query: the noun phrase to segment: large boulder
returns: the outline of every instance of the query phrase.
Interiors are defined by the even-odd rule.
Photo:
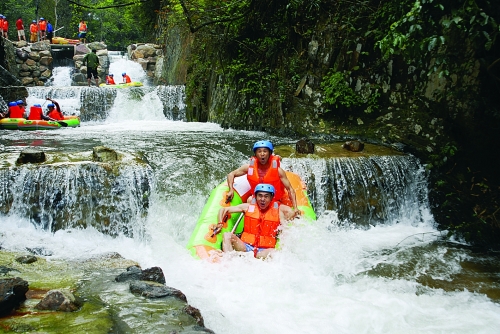
[[[24,149],[20,154],[18,159],[17,160],[17,164],[36,163],[40,163],[45,161],[46,159],[45,152],[34,148],[29,147],[31,148]]]
[[[50,290],[44,297],[35,307],[36,309],[43,310],[48,310],[68,312],[72,312],[78,310],[80,307],[80,303],[76,299],[74,295],[68,290],[64,289],[58,290]]]
[[[315,144],[310,140],[306,138],[303,138],[296,142],[296,152],[302,154],[313,154],[315,150]]]
[[[20,304],[26,300],[26,293],[29,289],[29,285],[28,282],[18,277],[14,278],[0,279],[0,316],[4,316],[7,315],[20,305]]]

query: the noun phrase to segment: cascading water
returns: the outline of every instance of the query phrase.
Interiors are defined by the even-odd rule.
[[[224,130],[217,125],[208,123],[190,123],[161,119],[158,107],[170,103],[184,109],[181,102],[169,101],[151,86],[158,99],[142,94],[117,94],[99,122],[83,122],[82,127],[42,132],[0,131],[0,146],[5,154],[17,153],[25,146],[36,144],[42,150],[67,153],[87,151],[98,145],[133,154],[140,153],[152,168],[154,188],[148,199],[147,217],[127,220],[125,228],[143,231],[128,237],[121,233],[111,236],[90,227],[83,229],[66,226],[54,233],[36,227],[21,209],[1,216],[1,242],[4,249],[20,251],[43,246],[52,253],[52,259],[75,259],[113,251],[140,263],[142,267],[161,266],[168,285],[184,291],[190,304],[200,309],[207,327],[218,333],[388,333],[414,332],[497,333],[500,323],[500,286],[498,282],[499,263],[496,257],[474,254],[469,248],[440,241],[429,210],[425,170],[414,157],[401,155],[348,158],[283,158],[283,166],[301,175],[306,181],[319,217],[312,223],[299,219],[284,227],[281,236],[281,250],[267,261],[256,260],[249,254],[227,254],[216,264],[193,259],[185,247],[210,191],[232,170],[245,161],[255,140],[265,138],[272,140],[276,146],[293,144],[293,138],[281,138],[259,132]],[[149,324],[149,313],[136,313],[128,324],[134,333],[156,331]],[[41,99],[50,94],[62,94],[54,88],[30,89],[30,99]],[[124,190],[125,198],[134,198],[136,183],[120,179],[118,183]],[[36,179],[45,183],[44,196],[50,200],[58,190],[50,187],[49,176]],[[89,96],[104,91],[96,88],[80,88]],[[29,187],[33,177],[14,181]],[[14,166],[8,175],[11,179],[22,170]],[[153,111],[138,111],[142,106],[157,106]],[[83,109],[81,99],[75,99],[75,109]],[[131,107],[126,113],[127,103],[117,104],[120,99],[128,100]],[[169,95],[175,100],[180,94]]]

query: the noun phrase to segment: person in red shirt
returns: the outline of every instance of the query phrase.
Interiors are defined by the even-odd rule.
[[[111,85],[115,85],[115,80],[114,82],[113,74],[110,74],[106,76],[106,84]]]
[[[55,120],[64,120],[64,116],[61,110],[59,105],[56,101],[49,98],[46,99],[52,102],[47,105],[48,109],[48,113],[47,116],[54,119]]]
[[[25,33],[24,29],[24,25],[23,22],[22,17],[19,17],[17,21],[16,20],[16,25],[18,36],[19,41],[23,40],[26,41]]]
[[[123,74],[122,72],[123,83],[131,83],[131,78],[124,72]]]
[[[3,36],[3,25],[4,17],[1,13],[0,15],[0,36]]]
[[[32,22],[30,26],[30,42],[33,43],[37,42],[38,28],[38,24],[37,26],[36,20],[32,20]]]
[[[3,18],[3,25],[2,23],[3,29],[3,37],[6,39],[8,39],[8,30],[9,24],[6,17],[4,15]]]

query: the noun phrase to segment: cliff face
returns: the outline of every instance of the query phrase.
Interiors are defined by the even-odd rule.
[[[499,178],[489,160],[490,152],[499,148],[499,98],[498,79],[500,75],[500,48],[497,42],[499,5],[470,6],[463,2],[433,1],[371,2],[315,1],[300,5],[293,1],[287,6],[277,1],[251,1],[245,15],[228,24],[208,26],[193,33],[193,24],[187,25],[183,20],[172,20],[176,28],[187,32],[176,35],[182,40],[165,39],[167,52],[179,55],[186,54],[185,46],[190,44],[190,55],[164,65],[164,73],[174,73],[180,65],[187,66],[186,87],[187,100],[192,120],[216,122],[225,127],[263,130],[328,139],[351,137],[397,145],[417,155],[431,170],[431,195],[437,220],[446,228],[472,240],[483,239],[490,229],[499,232],[496,217]],[[478,227],[478,221],[485,221],[487,228]]]

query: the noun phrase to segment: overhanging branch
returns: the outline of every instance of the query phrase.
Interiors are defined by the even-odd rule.
[[[113,8],[130,6],[135,5],[139,3],[144,3],[152,0],[135,0],[137,1],[122,4],[112,5],[100,7],[94,7],[81,4],[71,0],[66,0],[70,3],[80,7],[91,9],[104,9]]]

